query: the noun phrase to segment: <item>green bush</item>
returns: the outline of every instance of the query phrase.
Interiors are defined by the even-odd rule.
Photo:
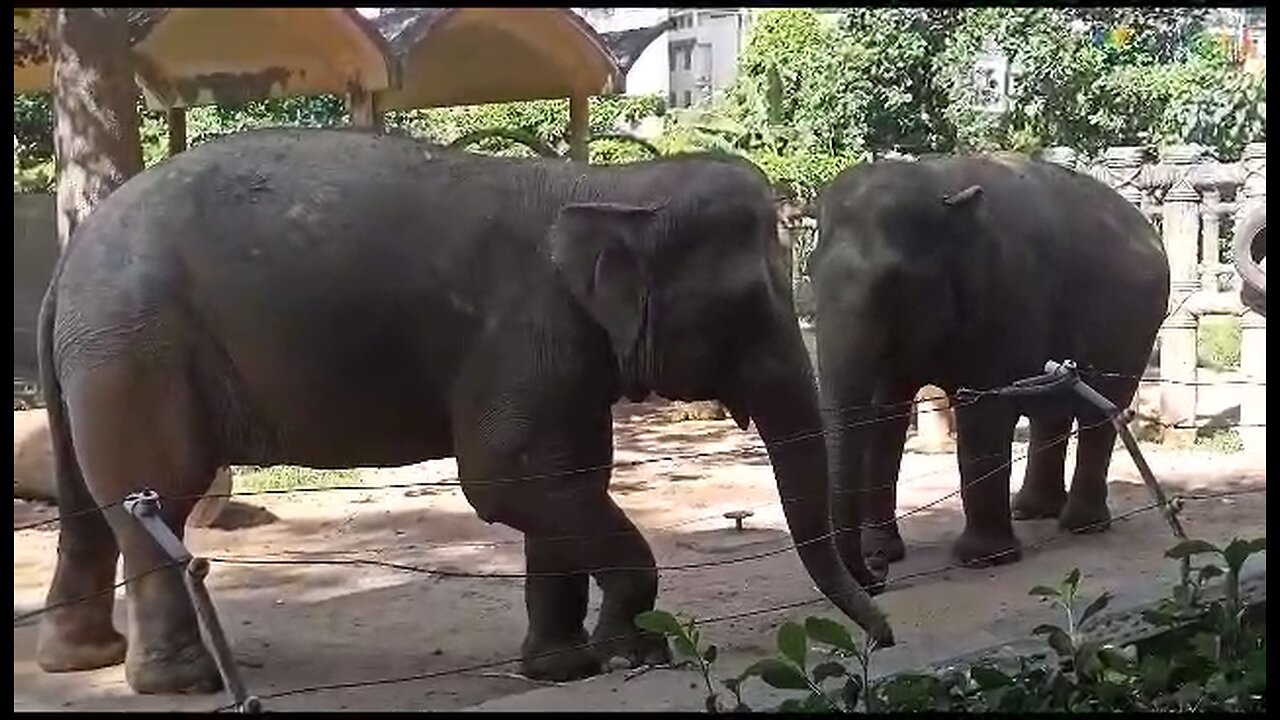
[[[1248,621],[1240,596],[1240,572],[1249,555],[1265,551],[1265,538],[1249,541],[1238,539],[1221,548],[1202,540],[1186,540],[1165,553],[1183,565],[1182,580],[1167,599],[1143,614],[1145,620],[1162,630],[1154,638],[1119,647],[1090,640],[1082,633],[1111,600],[1106,592],[1085,603],[1079,594],[1080,571],[1072,570],[1057,587],[1037,586],[1030,593],[1056,605],[1063,613],[1064,625],[1042,624],[1032,632],[1045,638],[1056,659],[1043,665],[1021,657],[1013,668],[990,662],[940,673],[906,673],[870,681],[869,670],[875,648],[836,621],[814,617],[783,624],[777,635],[777,655],[760,661],[716,687],[713,668],[719,652],[715,645],[704,645],[698,624],[659,610],[640,614],[635,621],[639,628],[671,637],[677,655],[687,659],[700,673],[707,696],[704,705],[709,712],[752,712],[741,696],[742,685],[752,680],[799,694],[771,710],[782,712],[1058,712],[1119,711],[1144,712],[1225,711],[1266,713],[1266,629]],[[1206,601],[1207,582],[1222,576],[1223,598]],[[1191,557],[1211,555],[1215,559],[1191,570]]]
[[[1198,365],[1219,371],[1239,368],[1242,330],[1239,318],[1228,316],[1207,316],[1200,319],[1197,347]]]

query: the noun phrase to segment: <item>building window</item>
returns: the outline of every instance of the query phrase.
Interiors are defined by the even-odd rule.
[[[692,63],[692,45],[688,45],[681,48],[681,69],[690,71]]]
[[[690,107],[692,104],[692,93],[688,90],[683,91],[683,107]]]
[[[668,101],[668,107],[677,107],[676,102],[676,94],[674,90],[669,92]]]

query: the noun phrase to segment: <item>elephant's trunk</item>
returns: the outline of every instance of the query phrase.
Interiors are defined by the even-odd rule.
[[[795,349],[784,362],[773,365],[773,370],[753,377],[747,396],[748,409],[768,450],[789,528],[803,564],[821,592],[843,612],[857,623],[882,647],[894,644],[893,633],[885,616],[851,573],[849,567],[865,569],[860,551],[842,560],[833,531],[826,445],[812,369],[796,326],[794,342],[782,343]],[[856,544],[857,538],[855,530],[851,540]]]

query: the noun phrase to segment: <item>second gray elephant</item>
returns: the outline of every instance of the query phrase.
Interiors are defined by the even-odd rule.
[[[342,131],[275,130],[246,133],[201,145],[137,176],[101,203],[81,226],[55,272],[40,321],[40,366],[50,415],[61,522],[58,563],[48,597],[51,605],[85,597],[43,615],[37,659],[47,672],[87,669],[125,661],[127,682],[139,692],[204,691],[220,684],[179,574],[118,502],[148,485],[162,494],[166,521],[179,536],[192,505],[223,465],[291,463],[316,467],[387,466],[455,455],[464,494],[483,520],[511,525],[525,534],[527,631],[523,670],[534,678],[568,679],[595,673],[611,655],[650,663],[668,658],[665,639],[637,631],[632,618],[653,607],[659,579],[648,543],[607,492],[613,448],[610,408],[621,396],[723,401],[743,427],[753,419],[768,448],[799,557],[821,591],[883,643],[893,643],[888,624],[839,558],[832,536],[826,457],[812,371],[792,308],[776,234],[774,205],[764,175],[746,162],[702,156],[611,167],[488,158],[427,146],[408,138]],[[111,584],[121,552],[129,585],[128,641],[113,628]],[[592,638],[584,630],[590,576],[603,588],[603,602]]]
[[[823,195],[820,204],[819,241],[810,262],[816,292],[819,374],[829,421],[838,523],[844,530],[861,526],[861,551],[891,563],[906,554],[895,517],[897,481],[912,399],[923,384],[937,385],[954,398],[960,388],[991,389],[1042,373],[1047,360],[1073,360],[1091,372],[1086,380],[1119,407],[1129,406],[1148,361],[1169,299],[1169,266],[1159,237],[1142,213],[1101,182],[1061,167],[1016,156],[996,155],[872,163],[845,171]],[[966,526],[954,549],[961,563],[979,565],[1017,560],[1022,551],[1013,530],[1009,494],[1012,436],[1019,414],[1032,419],[1027,474],[1012,510],[1021,518],[1057,517],[1062,526],[1073,531],[1105,530],[1109,522],[1106,479],[1116,433],[1099,413],[1068,394],[1016,402],[988,395],[956,402],[957,446]],[[1073,420],[1079,424],[1079,447],[1070,492],[1065,489],[1064,461]],[[841,535],[846,556],[858,551],[854,529]]]

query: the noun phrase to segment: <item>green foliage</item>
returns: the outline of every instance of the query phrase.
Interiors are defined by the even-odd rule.
[[[653,144],[663,153],[709,150],[733,152],[753,160],[777,186],[801,201],[810,201],[839,171],[876,153],[892,151],[914,154],[994,149],[1028,151],[1061,144],[1091,155],[1108,146],[1201,143],[1229,160],[1248,142],[1265,140],[1266,72],[1246,73],[1226,42],[1206,31],[1207,10],[1191,8],[1037,8],[847,8],[834,15],[796,7],[760,12],[743,50],[735,83],[710,106],[667,113],[662,97],[602,97],[591,99],[591,134],[630,130],[642,117],[664,117],[664,133]],[[565,155],[568,100],[551,100],[389,112],[387,126],[445,144],[476,131],[499,128],[525,133]],[[340,126],[347,116],[339,98],[286,98],[231,107],[203,107],[190,110],[187,129],[193,144],[229,132],[269,125]],[[52,146],[47,96],[15,96],[15,189],[48,186]],[[1008,111],[993,114],[978,107],[972,78],[976,57],[995,50],[1009,59],[1012,82]],[[591,161],[601,163],[630,162],[650,156],[647,148],[614,138],[591,143]],[[164,157],[166,130],[163,117],[149,112],[143,118],[144,157],[149,165]],[[491,137],[472,146],[476,151],[522,156],[536,154],[523,144]]]
[[[567,150],[568,100],[546,100],[386,113],[386,127],[447,144],[466,134],[489,129],[509,129],[527,133],[563,153]],[[201,106],[188,109],[186,119],[188,143],[193,146],[226,134],[263,127],[338,127],[348,124],[348,115],[342,98],[324,95],[308,97],[292,97],[250,102],[236,106]],[[15,192],[51,192],[53,173],[52,112],[48,93],[14,96],[15,131],[14,138]],[[591,133],[600,134],[616,133],[647,117],[665,114],[665,101],[657,96],[625,97],[594,97],[591,102]],[[168,125],[164,113],[149,112],[140,104],[141,136],[145,165],[150,166],[168,157]],[[644,147],[630,141],[607,138],[591,144],[593,162],[628,162],[651,156]],[[522,145],[495,138],[472,145],[472,150],[504,155],[531,156],[536,154]]]
[[[636,619],[639,627],[671,637],[679,654],[695,661],[707,691],[706,707],[709,712],[752,712],[741,698],[742,684],[754,678],[775,689],[800,692],[771,710],[783,712],[1094,712],[1207,711],[1266,712],[1266,661],[1265,628],[1248,621],[1240,596],[1240,572],[1248,556],[1265,551],[1265,538],[1248,541],[1237,539],[1222,548],[1202,540],[1184,540],[1165,554],[1182,563],[1195,556],[1212,555],[1215,561],[1200,565],[1173,589],[1172,595],[1143,616],[1161,631],[1153,638],[1121,647],[1091,641],[1083,632],[1108,605],[1112,596],[1106,592],[1086,602],[1080,597],[1080,572],[1072,569],[1057,586],[1035,586],[1030,592],[1061,609],[1066,625],[1042,624],[1032,632],[1045,638],[1057,660],[1046,664],[1019,657],[1015,663],[986,662],[938,673],[906,673],[870,681],[869,668],[875,647],[858,641],[844,625],[826,618],[810,617],[802,625],[789,621],[778,630],[776,655],[753,664],[738,676],[719,682],[724,690],[715,689],[713,666],[717,653],[714,645],[703,648],[693,620],[682,621],[663,611],[649,611]],[[1207,583],[1222,577],[1223,597],[1207,601]]]
[[[1265,138],[1265,75],[1246,74],[1222,40],[1206,33],[1204,9],[1091,9],[1037,8],[856,8],[845,10],[838,24],[824,23],[819,13],[804,9],[768,10],[759,16],[740,61],[738,78],[717,110],[741,126],[735,147],[752,157],[774,177],[803,195],[822,184],[828,166],[849,164],[871,152],[899,151],[913,154],[994,149],[1032,151],[1051,145],[1065,145],[1090,154],[1110,145],[1205,144],[1224,157],[1234,157],[1245,143]],[[1005,54],[1013,77],[1009,108],[1001,114],[980,109],[973,84],[973,64],[980,54],[994,51]]]
[[[1239,318],[1231,316],[1205,316],[1200,319],[1197,347],[1198,362],[1200,366],[1218,370],[1231,370],[1239,367],[1242,330]]]
[[[441,144],[449,144],[463,136],[477,131],[496,128],[518,130],[548,143],[563,155],[567,149],[569,100],[563,99],[504,103],[388,112],[385,119],[386,125]],[[592,134],[612,133],[632,126],[649,116],[662,116],[666,110],[664,98],[653,96],[612,96],[591,98],[588,128]],[[600,158],[631,158],[640,154],[642,150],[621,147],[623,143],[602,144]],[[528,150],[509,143],[504,146],[476,147],[496,154],[529,156]]]
[[[245,466],[232,468],[236,488],[243,491],[288,490],[304,487],[328,487],[357,484],[361,481],[361,473],[356,469],[320,470],[296,466],[279,465],[264,467]]]

